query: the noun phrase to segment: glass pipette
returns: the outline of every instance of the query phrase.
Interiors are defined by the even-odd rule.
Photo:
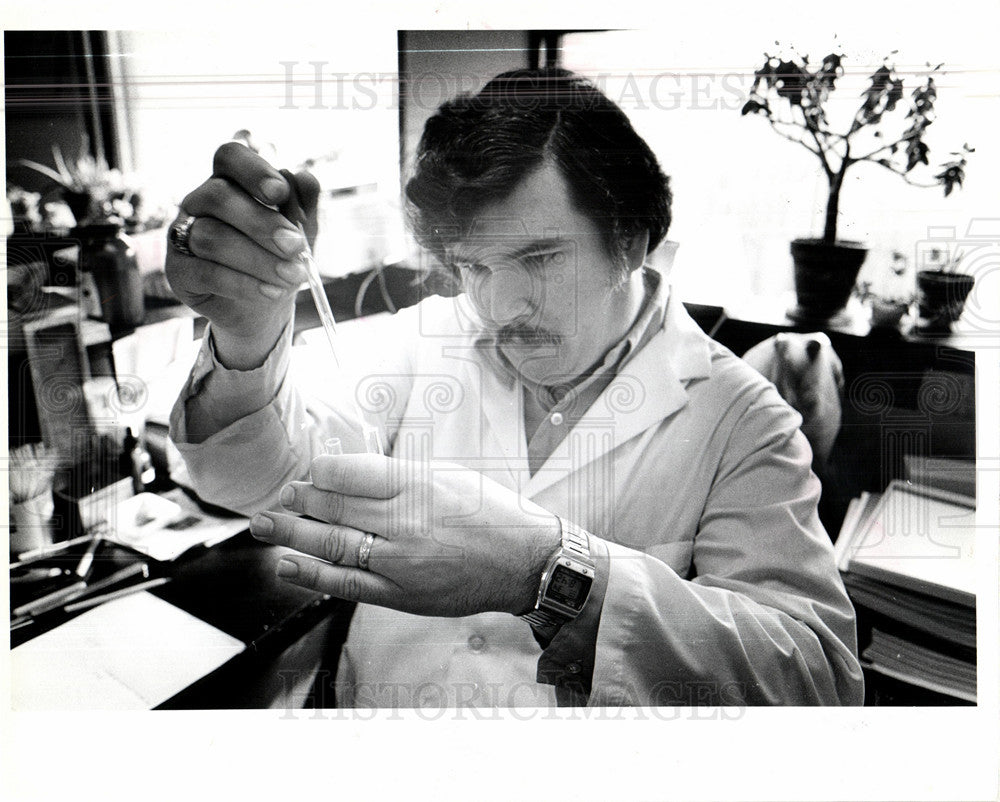
[[[336,323],[314,258],[307,241],[305,250],[301,253],[302,261],[307,277],[307,282],[338,372],[343,376],[343,371],[338,351]],[[351,393],[355,416],[358,422],[367,453],[385,454],[378,429],[367,422],[355,396]],[[305,240],[306,235],[302,224],[298,222],[298,228]]]

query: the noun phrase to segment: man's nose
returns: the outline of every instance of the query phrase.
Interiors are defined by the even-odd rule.
[[[487,310],[494,322],[505,324],[528,319],[541,307],[541,289],[540,282],[535,281],[525,271],[512,268],[500,267],[491,272],[486,281],[486,291],[484,299],[487,303]]]

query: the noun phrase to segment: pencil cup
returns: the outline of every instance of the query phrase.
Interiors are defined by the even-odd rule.
[[[10,533],[10,551],[15,556],[28,551],[51,545],[53,541],[51,524],[54,510],[54,504],[51,490],[47,490],[37,496],[28,500],[10,505],[10,519],[12,526]]]

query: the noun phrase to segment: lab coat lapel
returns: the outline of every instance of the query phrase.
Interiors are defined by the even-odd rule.
[[[562,441],[542,467],[526,484],[525,495],[533,497],[555,484],[566,479],[572,472],[599,458],[673,414],[687,403],[686,385],[691,380],[709,375],[711,358],[708,340],[675,298],[670,298],[663,328],[620,372]]]
[[[494,446],[502,453],[507,466],[512,488],[520,489],[520,478],[528,472],[527,443],[524,427],[523,401],[518,382],[510,383],[497,376],[492,370],[483,369],[481,383],[482,391],[480,406],[486,428],[486,435],[494,441]]]

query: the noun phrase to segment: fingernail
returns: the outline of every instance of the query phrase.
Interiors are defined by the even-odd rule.
[[[285,184],[282,180],[275,178],[268,178],[263,181],[261,185],[261,191],[267,201],[278,202],[283,198],[285,190]]]
[[[250,528],[253,535],[266,537],[273,533],[274,527],[273,521],[268,517],[262,514],[258,513],[250,520]]]
[[[305,244],[301,233],[296,230],[284,228],[279,228],[275,233],[273,237],[275,243],[280,250],[287,255],[292,256],[300,252]]]
[[[270,298],[275,299],[279,298],[283,295],[284,291],[283,289],[272,285],[262,283],[258,286],[261,293]]]
[[[298,573],[298,568],[297,564],[287,559],[282,559],[277,563],[276,572],[279,577],[286,578],[296,577]]]
[[[295,498],[295,488],[291,485],[286,485],[281,491],[279,500],[282,505],[287,508],[294,504]]]
[[[294,262],[279,262],[275,268],[278,275],[284,280],[290,283],[298,284],[305,280],[305,274],[301,262],[296,261]]]

